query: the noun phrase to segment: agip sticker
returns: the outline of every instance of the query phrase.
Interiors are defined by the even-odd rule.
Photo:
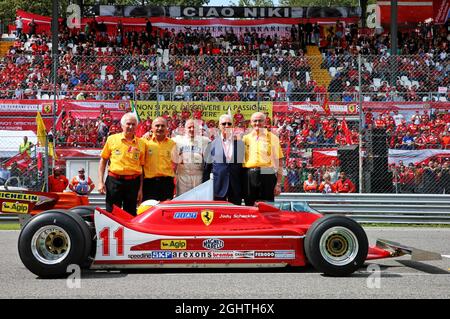
[[[11,202],[3,202],[2,205],[2,212],[9,213],[26,214],[28,213],[29,207],[27,203]]]

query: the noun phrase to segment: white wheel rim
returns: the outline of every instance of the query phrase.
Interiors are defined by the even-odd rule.
[[[41,228],[35,232],[31,242],[31,250],[34,257],[40,262],[47,265],[52,265],[60,263],[66,258],[70,251],[71,247],[71,241],[69,236],[65,230],[58,226],[50,225]]]
[[[339,226],[333,227],[325,231],[321,236],[319,245],[321,254],[324,259],[329,263],[336,266],[342,266],[346,265],[350,263],[355,259],[357,255],[359,250],[359,246],[358,241],[355,234],[347,228]]]

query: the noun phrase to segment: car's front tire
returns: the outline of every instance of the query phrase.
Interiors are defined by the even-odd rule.
[[[19,255],[24,265],[32,272],[40,277],[47,278],[54,278],[67,276],[67,267],[72,264],[81,265],[85,264],[91,250],[91,241],[92,241],[88,227],[81,217],[63,210],[50,210],[37,215],[27,222],[20,233],[18,244]]]
[[[361,226],[355,221],[344,216],[335,216],[331,215],[319,219],[314,222],[307,232],[305,239],[304,246],[307,259],[316,269],[327,275],[334,276],[345,276],[349,275],[361,267],[364,263],[366,259],[368,251],[368,240],[365,232]]]

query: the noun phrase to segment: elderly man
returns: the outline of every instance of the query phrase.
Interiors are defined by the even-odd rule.
[[[245,154],[244,167],[247,168],[246,178],[247,178],[246,184],[247,192],[245,199],[245,205],[252,206],[257,200],[270,201],[274,201],[274,196],[279,195],[281,191],[282,169],[282,162],[283,154],[278,137],[266,129],[264,127],[266,120],[265,114],[260,112],[256,112],[251,117],[250,123],[253,128],[250,133],[244,136],[243,140],[245,147]]]
[[[174,141],[167,137],[168,131],[168,124],[166,119],[162,117],[157,117],[152,123],[152,134],[147,134],[143,136],[147,141],[147,150],[144,168],[143,200],[154,199],[160,201],[169,200],[173,198],[174,192],[174,168],[172,154],[176,144]]]
[[[101,157],[99,165],[99,184],[98,188],[99,192],[106,195],[106,211],[111,212],[114,204],[121,207],[130,214],[136,215],[136,204],[142,200],[142,168],[145,163],[146,143],[143,139],[139,138],[135,135],[137,124],[137,117],[132,113],[126,113],[121,119],[122,132],[109,136],[101,153]],[[104,175],[108,159],[110,162],[106,184],[104,181]]]
[[[203,176],[204,164],[204,158],[205,152],[210,142],[209,138],[201,135],[201,129],[198,121],[190,119],[186,121],[184,135],[175,137],[176,148],[174,154],[174,160],[177,165],[176,170],[176,191],[178,196],[201,184]]]
[[[205,180],[209,177],[211,170],[213,174],[214,196],[214,200],[225,200],[237,205],[242,205],[242,195],[243,177],[244,173],[242,165],[244,158],[244,145],[242,141],[237,139],[234,133],[233,122],[231,116],[226,114],[219,117],[219,123],[220,135],[215,138],[206,152],[206,158],[207,166],[205,170]]]

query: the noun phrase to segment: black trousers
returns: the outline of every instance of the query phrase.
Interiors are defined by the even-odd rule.
[[[171,200],[174,195],[174,178],[169,176],[165,177],[161,177],[149,178],[144,179],[143,186],[143,201],[147,200],[152,199],[160,201]]]
[[[115,205],[121,208],[130,214],[136,216],[137,202],[137,196],[139,191],[140,181],[140,177],[130,180],[119,179],[111,176],[108,176],[105,183],[106,187],[106,210],[111,213],[114,205]]]
[[[247,169],[246,174],[246,186],[245,205],[249,206],[253,206],[256,201],[274,201],[274,191],[276,186],[277,178],[275,171],[273,173],[258,169],[251,168],[253,169]]]
[[[214,196],[214,200],[227,201],[236,205],[242,205],[242,193],[238,193],[235,189],[231,183],[230,182],[227,193],[225,197],[222,197]]]

